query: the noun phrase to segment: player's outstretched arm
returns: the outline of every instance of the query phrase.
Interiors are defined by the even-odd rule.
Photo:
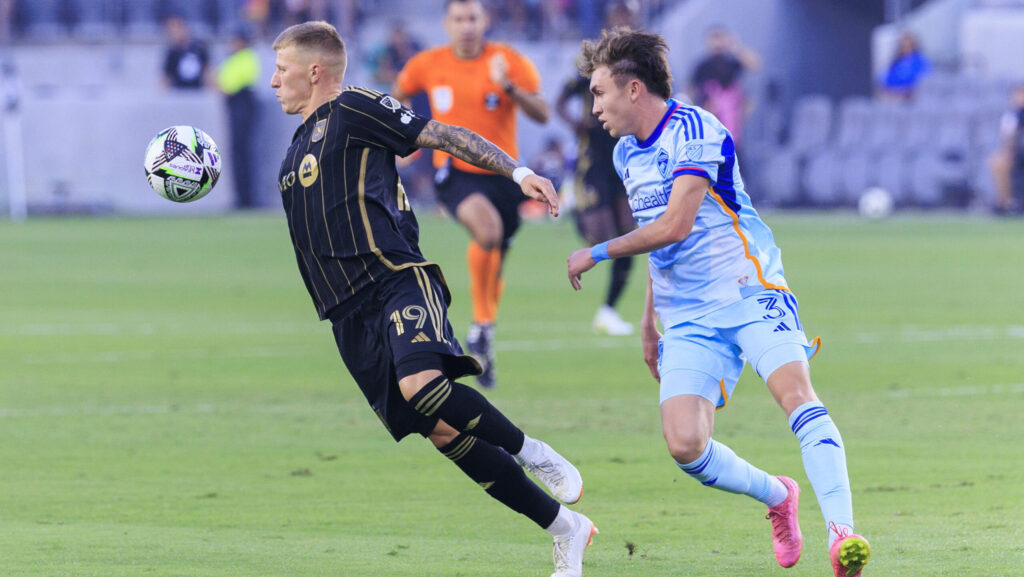
[[[525,195],[548,204],[550,214],[558,216],[558,200],[556,191],[549,180],[533,173],[528,168],[522,167],[511,157],[498,147],[476,133],[465,128],[430,120],[420,133],[415,142],[417,147],[441,150],[475,166],[485,169],[515,180]]]
[[[569,282],[576,291],[581,289],[581,275],[590,270],[602,259],[626,257],[650,252],[681,241],[687,237],[692,229],[698,211],[708,188],[708,179],[693,175],[681,175],[674,180],[666,211],[652,223],[590,248],[577,250],[567,258]]]

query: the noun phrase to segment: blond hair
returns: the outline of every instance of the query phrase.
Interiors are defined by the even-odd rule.
[[[319,58],[321,64],[325,66],[329,72],[340,80],[344,75],[347,64],[347,58],[345,45],[336,29],[330,24],[324,21],[310,21],[291,26],[280,33],[274,42],[272,48],[276,51],[289,47],[294,47],[306,53],[310,53]]]

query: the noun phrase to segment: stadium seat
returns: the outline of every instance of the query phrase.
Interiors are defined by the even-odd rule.
[[[860,96],[846,98],[839,104],[838,123],[838,131],[836,137],[836,147],[842,150],[850,150],[863,147],[865,142],[868,124],[872,121],[873,105],[869,99]]]
[[[30,2],[20,2],[15,5],[26,24],[26,32],[33,37],[42,38],[48,38],[56,36],[65,31],[65,26],[61,22],[61,0],[34,0]]]
[[[872,167],[875,173],[875,184],[889,192],[896,204],[901,205],[907,203],[907,187],[908,157],[897,149],[877,155],[874,159]]]
[[[97,2],[93,0],[70,0],[69,6],[73,15],[75,36],[98,39],[108,37],[114,30],[114,15],[108,3]]]
[[[869,188],[877,183],[877,171],[874,165],[872,155],[862,151],[857,151],[841,157],[839,173],[838,200],[841,204],[853,204]]]
[[[831,135],[833,108],[831,101],[827,96],[817,95],[803,96],[795,103],[791,131],[788,145],[789,149],[798,154],[812,153],[824,147],[827,143]]]
[[[944,71],[934,70],[921,79],[915,92],[915,101],[924,103],[933,102],[943,102],[948,100],[952,97],[958,81],[957,76]]]
[[[140,39],[147,38],[161,37],[160,22],[157,6],[159,0],[134,0],[125,4],[125,17],[128,33],[131,37]]]
[[[835,152],[831,150],[823,150],[819,153],[809,157],[802,179],[808,200],[818,206],[834,206],[840,200],[838,182],[839,164]]]
[[[758,182],[766,201],[774,206],[794,204],[800,197],[800,182],[799,159],[796,153],[790,150],[782,150],[773,154],[769,158],[757,165],[763,168],[758,172]]]
[[[935,103],[920,100],[908,109],[905,130],[900,140],[904,151],[915,154],[928,147],[934,143],[939,119],[942,113],[942,106]]]
[[[880,153],[899,148],[907,127],[909,112],[909,107],[901,103],[873,102],[871,110],[871,114],[864,128],[865,132],[863,143],[864,148],[871,153]]]
[[[933,149],[946,156],[961,159],[966,158],[971,142],[971,111],[958,106],[950,106],[938,119],[937,131]]]

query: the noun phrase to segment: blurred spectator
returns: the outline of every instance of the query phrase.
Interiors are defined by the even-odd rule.
[[[537,153],[528,164],[535,169],[537,173],[551,180],[555,188],[558,189],[563,181],[567,171],[567,158],[562,146],[562,140],[556,136],[549,136],[545,142],[544,148]]]
[[[11,39],[11,23],[13,22],[15,14],[15,4],[14,0],[0,0],[0,45],[7,46]]]
[[[611,28],[623,26],[633,28],[638,28],[638,16],[635,8],[628,0],[617,0],[610,5],[605,16],[605,28]]]
[[[270,0],[243,0],[242,13],[261,38],[269,35],[270,4]]]
[[[1011,98],[1011,107],[1003,116],[1000,129],[1001,135],[1001,147],[990,157],[989,166],[996,188],[996,202],[995,211],[999,214],[1020,213],[1024,207],[1021,202],[1024,195],[1024,84],[1020,84],[1013,90]]]
[[[899,39],[897,50],[881,83],[881,97],[890,99],[904,101],[912,99],[914,91],[921,78],[930,71],[931,65],[921,51],[919,44],[915,36],[908,32],[904,32]]]
[[[410,58],[422,49],[422,45],[407,33],[404,23],[400,21],[394,21],[391,26],[388,41],[372,53],[370,66],[373,72],[373,79],[378,88],[387,92],[393,86],[399,72]]]
[[[573,215],[579,234],[590,247],[633,230],[635,223],[623,183],[613,165],[613,152],[618,140],[605,130],[593,113],[594,97],[590,90],[590,80],[578,75],[564,85],[557,100],[555,109],[559,117],[574,130],[577,140],[577,155],[572,186],[574,197]],[[605,299],[595,315],[592,326],[595,331],[615,335],[627,335],[633,332],[633,326],[621,318],[615,308],[626,286],[633,258],[614,258]],[[579,114],[572,114],[570,103],[579,101]]]
[[[369,68],[372,72],[373,83],[378,90],[386,92],[390,91],[396,80],[398,73],[410,58],[422,49],[422,45],[408,34],[404,22],[396,20],[392,22],[389,37],[386,43],[371,51]],[[433,167],[430,155],[418,152],[413,155],[397,159],[398,170],[408,196],[416,201],[429,201],[433,195]],[[412,107],[423,115],[429,117],[430,103],[426,93],[420,93],[410,98]]]
[[[240,30],[233,35],[230,55],[220,66],[217,77],[217,85],[226,97],[230,135],[230,158],[236,191],[235,206],[241,209],[253,208],[258,204],[252,180],[254,168],[254,137],[259,114],[258,101],[253,87],[260,81],[260,60],[251,46],[251,39],[248,32]]]
[[[170,44],[165,55],[163,71],[164,86],[177,89],[199,89],[204,86],[209,58],[207,49],[204,43],[192,39],[187,22],[181,16],[171,16],[165,22],[165,30]]]
[[[706,36],[707,53],[698,63],[691,77],[690,95],[693,102],[716,116],[730,132],[735,143],[739,144],[742,139],[743,125],[747,104],[742,82],[742,76],[745,71],[753,71],[761,68],[762,60],[758,53],[742,44],[738,39],[722,26],[714,25],[708,31]]]

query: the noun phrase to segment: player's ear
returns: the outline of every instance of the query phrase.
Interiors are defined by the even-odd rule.
[[[629,96],[631,101],[635,101],[639,99],[642,91],[642,84],[640,80],[636,78],[634,78],[629,81],[628,86]]]

